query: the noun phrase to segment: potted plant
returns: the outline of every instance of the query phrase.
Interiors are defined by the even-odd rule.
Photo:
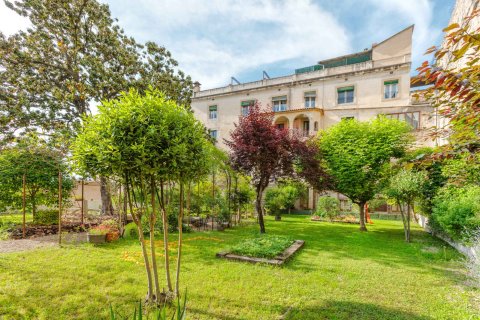
[[[117,221],[116,221],[112,219],[108,219],[110,220],[105,220],[100,226],[105,228],[106,230],[107,228],[106,237],[106,241],[108,242],[112,242],[118,240],[120,236],[120,232],[119,227]]]
[[[99,225],[99,226],[91,228],[89,230],[87,234],[87,239],[89,243],[97,244],[104,243],[105,243],[106,239],[106,235],[109,230],[109,229],[103,226]]]

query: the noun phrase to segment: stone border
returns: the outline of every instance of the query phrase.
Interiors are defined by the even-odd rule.
[[[351,221],[335,220],[331,220],[333,221],[327,220],[323,220],[311,219],[311,221],[316,222],[326,222],[335,223],[352,224],[360,224],[360,222],[358,221]]]
[[[292,245],[285,249],[283,252],[272,259],[260,258],[251,257],[238,255],[227,252],[221,252],[216,254],[216,257],[235,261],[242,261],[252,263],[262,263],[279,266],[282,265],[298,251],[302,248],[305,242],[304,240],[295,240]]]

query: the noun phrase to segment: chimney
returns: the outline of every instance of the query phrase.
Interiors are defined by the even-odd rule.
[[[201,84],[197,81],[193,83],[193,90],[194,94],[199,92],[201,90],[200,88]]]

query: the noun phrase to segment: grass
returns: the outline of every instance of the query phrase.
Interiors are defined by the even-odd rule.
[[[230,252],[240,255],[253,257],[266,258],[273,258],[281,253],[294,242],[288,237],[272,235],[264,234],[266,235],[260,235],[254,238],[247,239],[243,239],[237,244],[233,246]]]
[[[408,244],[403,241],[403,230],[400,221],[376,221],[366,233],[359,233],[357,225],[310,222],[308,216],[284,216],[278,222],[268,217],[266,227],[269,234],[306,240],[305,247],[283,267],[254,265],[215,258],[215,254],[257,234],[257,225],[252,225],[223,232],[190,233],[185,235],[184,254],[180,288],[188,290],[187,319],[277,319],[287,312],[286,319],[395,319],[399,320],[458,319],[479,319],[479,291],[464,285],[466,279],[457,253],[415,226],[412,231],[413,242]],[[109,305],[124,313],[130,313],[146,292],[146,280],[138,241],[126,239],[113,244],[95,247],[87,244],[74,247],[51,248],[12,254],[0,254],[0,319],[108,319]],[[176,253],[176,246],[172,245],[172,254]]]
[[[16,214],[0,214],[0,225],[4,223],[11,223],[18,224],[22,224],[23,220],[23,216],[24,215],[15,213]],[[32,214],[28,214],[27,212],[26,217],[26,223],[32,222],[33,221],[33,217]]]

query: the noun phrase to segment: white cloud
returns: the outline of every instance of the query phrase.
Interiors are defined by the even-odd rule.
[[[128,33],[145,40],[150,39],[164,45],[171,51],[183,70],[202,83],[202,88],[208,88],[227,84],[231,76],[270,64],[278,63],[291,68],[299,67],[297,63],[313,64],[321,58],[348,53],[350,48],[347,33],[334,16],[309,0],[287,0],[283,1],[265,0],[223,1],[219,0],[207,1],[188,0],[182,1],[168,1],[140,0],[135,2],[134,12],[130,11],[132,2],[126,0],[120,1],[111,1],[112,10]],[[139,19],[131,19],[135,13],[144,15]],[[290,60],[295,60],[296,66],[288,65]]]
[[[0,3],[0,31],[6,35],[9,36],[17,32],[22,29],[23,30],[30,26],[29,20],[25,18],[18,15],[17,13],[6,7],[2,0]]]

